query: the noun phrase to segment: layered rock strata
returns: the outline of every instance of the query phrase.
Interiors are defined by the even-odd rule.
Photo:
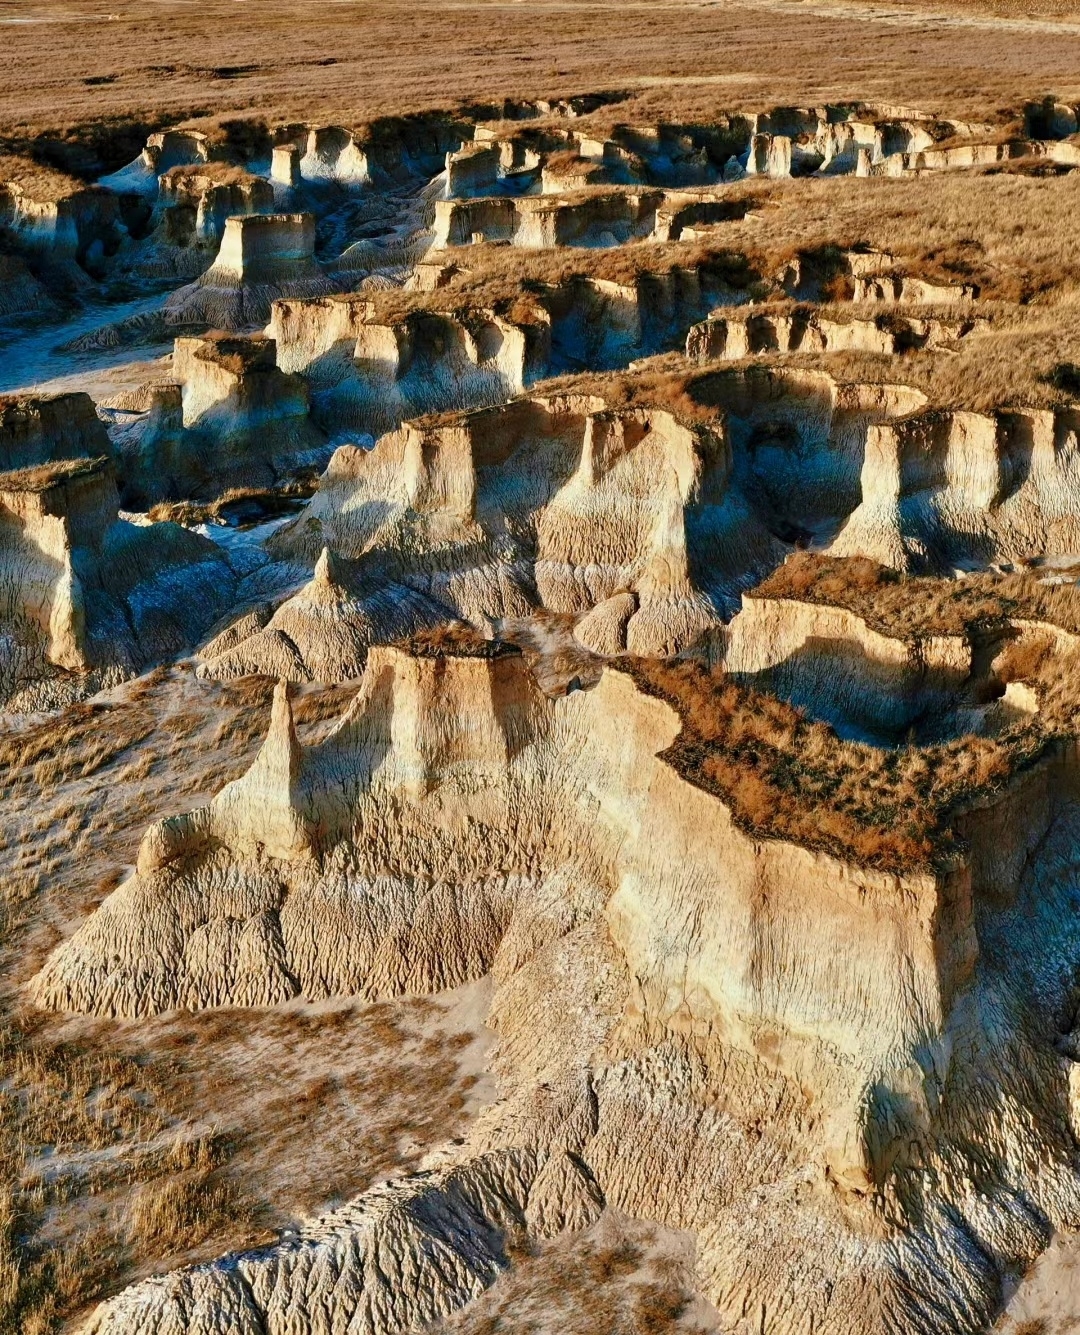
[[[105,456],[111,452],[108,436],[89,395],[80,391],[45,396],[21,394],[0,396],[0,471],[22,469],[55,461]]]
[[[321,269],[314,257],[314,217],[309,214],[260,214],[228,217],[217,256],[210,268],[193,284],[174,293],[166,303],[166,315],[176,322],[203,323],[216,328],[234,330],[263,325],[269,317],[272,300],[289,295],[314,295],[335,290],[336,285]]]
[[[947,346],[981,327],[974,319],[954,320],[889,315],[870,319],[828,317],[814,310],[798,309],[789,311],[716,314],[690,329],[686,343],[686,357],[699,362],[714,360],[737,360],[763,353],[817,353],[858,351],[890,356],[917,349]]]
[[[0,644],[0,702],[8,709],[48,708],[101,685],[102,680],[123,677],[191,645],[227,607],[235,593],[236,577],[219,547],[175,524],[140,526],[118,520],[118,498],[111,461],[77,459],[0,474]]]
[[[302,377],[312,390],[314,416],[326,430],[352,429],[377,435],[412,417],[499,402],[524,391],[535,381],[566,370],[615,368],[628,365],[633,359],[680,346],[688,326],[717,299],[719,284],[706,266],[642,274],[629,284],[584,277],[541,288],[517,304],[513,319],[489,307],[450,304],[443,310],[422,308],[403,317],[379,318],[373,301],[363,293],[274,302],[268,332],[277,342],[279,367]]]
[[[443,427],[408,424],[367,451],[348,446],[338,449],[307,511],[273,543],[277,554],[313,562],[325,546],[354,565],[348,575],[354,598],[395,600],[402,609],[436,604],[446,619],[457,617],[481,626],[496,618],[524,616],[537,605],[559,612],[581,612],[621,591],[633,591],[640,603],[625,632],[632,652],[674,653],[717,622],[725,597],[778,560],[779,545],[730,482],[731,460],[723,437],[656,411],[607,412],[597,400],[561,397],[521,400],[501,408],[475,412]],[[220,671],[262,671],[268,631],[232,649]],[[210,657],[203,670],[216,675],[219,660]]]
[[[1073,409],[1002,411],[991,415],[966,412],[924,412],[889,424],[879,423],[868,431],[861,477],[861,501],[831,547],[835,555],[864,555],[902,570],[931,571],[966,564],[1024,560],[1078,551],[1080,512],[1076,458],[1079,422]]]
[[[305,381],[277,369],[274,341],[264,337],[236,338],[223,334],[176,339],[172,362],[173,380],[148,384],[139,395],[121,400],[134,413],[119,413],[112,432],[127,505],[145,508],[158,501],[192,498],[211,499],[233,488],[267,488],[297,474],[322,468],[329,455],[325,436],[310,420],[310,399]]]
[[[1045,931],[1070,883],[1067,849],[1078,822],[1073,752],[1056,752],[989,802],[957,817],[970,851],[942,868],[883,875],[777,839],[749,838],[717,796],[689,783],[667,757],[683,726],[674,710],[609,668],[594,689],[547,700],[516,657],[420,658],[378,649],[369,656],[361,693],[327,741],[307,749],[297,743],[285,687],[278,688],[269,735],[255,766],[208,806],[148,830],[135,873],[49,962],[33,985],[41,1005],[136,1015],[176,1005],[269,1004],[295,994],[375,997],[440,988],[494,970],[503,1091],[450,1172],[380,1190],[269,1249],[141,1284],[98,1309],[95,1332],[121,1331],[131,1319],[208,1335],[242,1322],[312,1331],[352,1323],[372,1332],[402,1329],[462,1303],[495,1275],[506,1236],[580,1226],[603,1203],[697,1233],[702,1285],[725,1319],[753,1309],[775,1331],[977,1331],[997,1310],[1004,1270],[1029,1262],[1055,1228],[1080,1220],[1080,1188],[1065,1111],[1069,1071],[1042,1031],[1065,985],[1015,967],[1018,938]],[[382,1274],[410,1271],[387,1308],[370,1270],[377,1253]],[[446,1236],[455,1210],[469,1210],[467,1257]],[[978,1041],[992,1000],[998,1017],[998,1043]]]

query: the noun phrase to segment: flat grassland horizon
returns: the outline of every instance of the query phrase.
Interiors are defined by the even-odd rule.
[[[983,116],[1043,93],[1080,100],[1080,3],[1070,0],[907,0],[897,5],[861,0],[436,0],[420,6],[365,0],[339,0],[317,5],[291,0],[46,0],[0,0],[0,148],[19,152],[43,134],[118,144],[117,129],[130,125],[133,144],[146,129],[172,123],[251,117],[267,120],[359,123],[375,117],[493,99],[555,97],[604,89],[621,89],[634,97],[618,116],[696,119],[734,108],[858,98],[895,102],[949,116]]]

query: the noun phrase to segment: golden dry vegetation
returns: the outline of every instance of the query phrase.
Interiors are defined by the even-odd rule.
[[[248,767],[265,733],[273,683],[257,677],[223,685],[197,683],[184,666],[158,670],[113,692],[110,699],[6,730],[0,750],[0,1033],[0,1331],[47,1335],[137,1276],[268,1238],[275,1230],[360,1191],[376,1177],[413,1165],[426,1147],[457,1134],[475,1095],[477,1029],[471,1010],[419,1000],[370,1007],[294,1005],[266,1012],[175,1014],[131,1024],[48,1016],[24,1004],[21,988],[62,935],[117,885],[133,862],[142,831],[155,818],[201,802]],[[301,691],[294,704],[300,736],[312,741],[332,725],[355,691],[355,685]]]
[[[1073,582],[1048,584],[1027,573],[972,572],[959,579],[908,576],[865,557],[839,558],[798,551],[752,591],[750,596],[793,599],[847,608],[884,634],[905,639],[935,635],[963,635],[1002,627],[1010,617],[1044,621],[1080,635],[1080,590]]]
[[[1051,90],[1065,97],[1079,92],[1080,28],[1060,24],[1078,18],[1074,0],[928,0],[897,9],[867,0],[817,0],[809,5],[767,0],[704,6],[694,3],[536,3],[528,8],[485,0],[424,6],[421,31],[396,3],[350,0],[326,8],[280,0],[234,3],[230,0],[123,0],[108,7],[83,0],[3,0],[0,16],[8,25],[0,58],[0,129],[16,148],[47,129],[56,161],[81,159],[61,146],[135,155],[148,128],[189,118],[221,121],[254,115],[274,122],[316,119],[354,124],[381,115],[506,98],[555,97],[612,87],[634,95],[633,107],[618,109],[618,119],[706,118],[725,107],[865,97],[954,114],[983,116],[1006,103]],[[1015,23],[1031,13],[1048,16],[1042,23]]]
[[[434,1326],[435,1335],[596,1335],[600,1332],[624,1335],[691,1335],[715,1328],[715,1314],[695,1294],[692,1247],[688,1238],[627,1219],[610,1210],[596,1225],[573,1238],[520,1246],[513,1252],[513,1265],[490,1290],[463,1311]]]
[[[859,864],[885,870],[906,871],[938,865],[957,849],[949,816],[963,803],[1002,786],[1018,769],[1044,754],[1047,740],[1041,731],[1026,728],[1009,737],[966,736],[935,745],[885,748],[839,738],[833,729],[782,700],[735,683],[721,672],[693,661],[662,663],[637,659],[628,668],[640,688],[669,702],[682,718],[681,734],[665,755],[685,777],[723,798],[740,824],[754,835],[791,840]]]

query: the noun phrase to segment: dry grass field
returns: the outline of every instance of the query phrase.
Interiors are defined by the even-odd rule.
[[[276,1230],[348,1198],[379,1178],[415,1165],[426,1148],[457,1134],[485,1091],[482,987],[435,1000],[415,999],[380,1006],[298,1005],[238,1017],[228,1009],[119,1024],[49,1016],[27,1007],[20,989],[69,924],[97,904],[127,874],[145,825],[183,801],[192,806],[246,768],[266,729],[269,683],[257,679],[207,691],[182,667],[118,689],[108,706],[94,704],[5,733],[0,746],[0,916],[0,1332],[44,1335],[83,1315],[88,1307],[138,1276],[274,1236]],[[331,688],[303,696],[298,715],[304,735],[315,738],[340,711],[351,691]]]
[[[0,5],[0,133],[16,146],[42,130],[92,143],[107,132],[128,121],[133,154],[148,127],[187,119],[259,117],[272,121],[320,119],[354,123],[385,114],[503,98],[549,97],[607,88],[632,93],[634,107],[617,109],[617,117],[708,116],[725,107],[857,97],[882,99],[954,115],[979,114],[1044,91],[1080,96],[1080,9],[1069,0],[1042,0],[1012,4],[962,0],[880,6],[869,0],[743,0],[739,3],[556,1],[527,4],[483,0],[439,0],[422,8],[360,0],[313,5],[294,0],[114,0],[4,0]]]

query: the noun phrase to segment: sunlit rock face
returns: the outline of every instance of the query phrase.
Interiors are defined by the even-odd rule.
[[[264,324],[269,316],[272,301],[278,297],[314,294],[336,290],[334,282],[322,272],[314,257],[314,218],[308,214],[272,214],[227,217],[217,256],[210,268],[192,286],[182,289],[171,297],[167,307],[175,320],[191,323],[200,323],[223,329],[244,329]]]
[[[1017,213],[1045,247],[1043,178],[1077,165],[1078,108],[1051,96],[972,124],[865,101],[675,119],[664,82],[637,93],[497,102],[349,125],[248,114],[153,132],[137,159],[95,182],[41,167],[71,147],[49,139],[0,188],[0,318],[20,393],[0,398],[0,706],[34,811],[0,869],[19,1043],[70,1030],[93,1056],[122,1036],[165,1090],[204,1010],[247,1043],[250,1019],[309,1027],[313,1053],[332,1014],[414,998],[420,1061],[457,1038],[428,1026],[444,992],[466,987],[495,1044],[452,1141],[416,1147],[411,1120],[375,1170],[357,1137],[358,1175],[327,1209],[248,1251],[231,1224],[209,1244],[200,1213],[166,1258],[128,1228],[102,1302],[83,1324],[93,1335],[406,1335],[459,1313],[542,1243],[624,1217],[690,1234],[695,1284],[733,1335],[982,1335],[1051,1236],[1080,1227],[1077,874],[1080,639],[1076,379],[1065,289],[1048,262],[1018,264]],[[134,703],[149,732],[138,762],[49,794],[22,740],[75,718]],[[93,1114],[109,1183],[93,1204],[128,1224],[131,1162],[186,1190],[202,1168],[162,1169],[179,1114],[159,1123],[132,1093],[122,1160],[107,1097],[86,1080],[65,1090],[64,1118]],[[17,1110],[19,1193],[50,1192],[38,1243],[69,1208],[81,1227],[89,1155],[45,1140],[23,1075],[63,1082],[66,1046],[1,1082]],[[54,889],[58,829],[73,830],[93,875]],[[1010,218],[991,236],[942,182],[965,171],[964,185]],[[1033,352],[1021,396],[992,398],[1005,347]],[[255,1098],[237,1109],[236,1145],[270,1155]],[[42,866],[24,901],[7,900],[7,869]],[[339,1056],[381,1076],[379,1048]],[[896,210],[887,234],[866,212],[877,198]],[[244,1078],[275,1056],[252,1042]]]
[[[145,527],[121,521],[112,462],[101,458],[55,462],[0,474],[0,564],[4,572],[0,627],[5,656],[0,688],[8,708],[48,707],[134,672],[193,643],[227,607],[237,580],[223,553],[213,543],[174,524]]]

